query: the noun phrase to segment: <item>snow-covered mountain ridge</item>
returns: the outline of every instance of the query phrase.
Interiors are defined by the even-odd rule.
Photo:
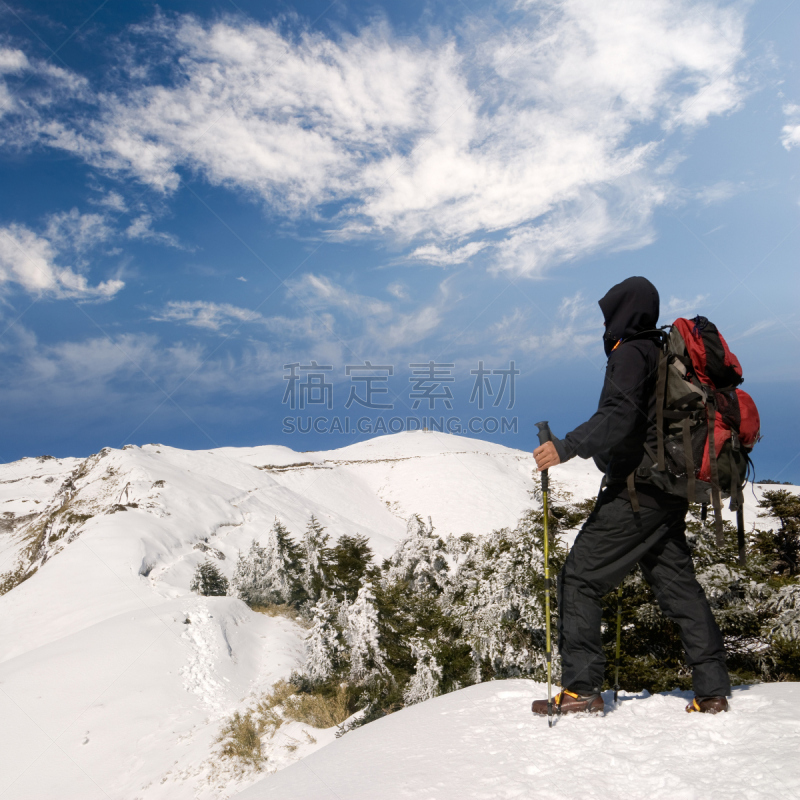
[[[415,432],[386,436],[333,451],[308,453],[277,446],[188,451],[157,445],[104,450],[86,459],[28,459],[0,466],[0,568],[9,586],[28,576],[0,597],[0,751],[0,789],[9,797],[224,797],[237,789],[229,776],[214,774],[208,759],[221,719],[295,668],[302,659],[304,630],[287,619],[254,613],[238,599],[196,597],[188,587],[197,564],[210,557],[229,578],[239,552],[264,535],[277,515],[296,537],[314,513],[334,539],[344,534],[366,534],[378,557],[389,556],[406,531],[406,520],[414,513],[431,518],[439,535],[488,532],[514,523],[533,503],[532,455],[483,441],[444,434]],[[590,463],[575,461],[553,471],[554,482],[580,499],[595,495],[600,476]],[[330,741],[332,733],[313,732],[314,744],[298,729],[295,741],[276,741],[271,764],[280,767]],[[755,501],[748,490],[748,523],[756,519]]]

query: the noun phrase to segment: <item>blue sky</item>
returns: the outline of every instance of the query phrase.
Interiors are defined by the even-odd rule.
[[[715,321],[744,365],[746,385],[762,412],[763,439],[754,454],[759,476],[800,482],[797,252],[800,241],[800,75],[796,58],[800,13],[797,3],[571,2],[348,3],[118,2],[0,4],[0,271],[1,460],[42,453],[84,455],[106,446],[157,441],[187,448],[283,442],[297,450],[343,446],[367,434],[330,432],[288,433],[284,418],[369,419],[433,415],[472,424],[485,437],[525,449],[535,442],[534,421],[547,417],[562,436],[593,412],[602,379],[601,317],[595,301],[614,283],[634,273],[649,277],[662,293],[662,323],[701,312]],[[331,407],[289,408],[285,364],[317,362],[331,388]],[[515,369],[515,402],[493,406],[503,374],[486,375],[495,393],[483,406],[469,402],[480,361],[489,370]],[[368,409],[348,399],[354,386],[363,400],[367,373],[391,409]],[[442,381],[416,384],[412,365],[434,361]],[[517,427],[501,433],[480,421],[504,416]],[[390,371],[346,371],[367,361]]]

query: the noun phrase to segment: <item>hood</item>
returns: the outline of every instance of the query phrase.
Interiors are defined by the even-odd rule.
[[[654,285],[644,277],[630,277],[611,288],[599,302],[604,318],[606,329],[603,339],[606,353],[608,356],[620,339],[625,340],[638,333],[656,328],[659,314],[659,295]]]

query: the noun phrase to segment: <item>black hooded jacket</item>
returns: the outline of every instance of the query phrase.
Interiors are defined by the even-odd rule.
[[[563,440],[553,439],[562,463],[574,457],[591,458],[605,474],[610,493],[627,495],[625,484],[627,477],[642,463],[645,442],[656,451],[655,396],[659,355],[658,335],[656,330],[659,313],[659,295],[653,284],[643,277],[631,277],[613,287],[599,302],[605,320],[606,332],[603,338],[608,359],[604,383],[597,410],[591,418],[566,435]],[[671,501],[670,496],[637,480],[637,494],[642,505],[659,507]]]

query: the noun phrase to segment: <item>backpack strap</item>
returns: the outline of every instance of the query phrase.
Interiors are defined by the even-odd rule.
[[[744,505],[744,499],[743,488],[738,479],[738,468],[735,460],[733,447],[730,452],[731,496],[730,510],[735,510],[737,515],[737,530],[738,562],[740,566],[745,567],[747,562],[746,553],[746,543],[744,525],[744,517],[743,513]]]
[[[687,479],[687,499],[692,503],[696,502],[695,491],[695,470],[690,427],[690,422],[688,418],[684,418],[682,422],[683,446],[684,450]]]
[[[627,476],[627,490],[634,515],[638,517],[640,510],[640,504],[638,500],[638,495],[635,488],[634,472],[633,472]]]
[[[707,405],[708,427],[708,440],[711,486],[712,504],[715,516],[715,529],[717,546],[721,548],[724,544],[724,537],[721,510],[721,503],[718,464],[716,454],[715,435],[716,413],[715,398],[710,394]]]
[[[747,563],[746,546],[743,509],[743,505],[741,505],[737,511],[737,528],[738,550],[739,550],[738,559],[740,566],[745,567]]]
[[[664,349],[661,349],[659,356],[658,373],[656,391],[656,416],[657,438],[657,457],[656,461],[658,470],[663,472],[666,470],[665,463],[664,432],[664,412],[666,391],[668,356]]]

